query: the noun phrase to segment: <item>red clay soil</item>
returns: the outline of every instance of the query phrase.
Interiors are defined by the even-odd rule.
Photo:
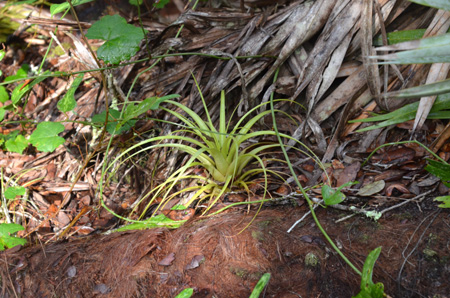
[[[263,273],[270,272],[272,277],[262,297],[350,297],[358,293],[360,278],[331,249],[309,216],[289,234],[285,231],[306,212],[305,207],[291,207],[275,207],[262,211],[248,228],[241,232],[253,215],[237,210],[207,219],[198,218],[175,230],[161,229],[115,233],[108,235],[99,235],[41,246],[37,245],[14,252],[10,250],[1,254],[2,297],[174,297],[184,288],[191,287],[195,289],[194,297],[248,297]],[[318,211],[318,215],[333,240],[343,247],[343,252],[360,269],[370,250],[382,245],[382,251],[374,271],[374,282],[384,282],[386,292],[392,297],[449,297],[450,290],[449,211],[439,211],[433,206],[419,210],[417,205],[410,205],[405,209],[385,214],[378,222],[358,216],[339,223],[334,222],[346,213],[327,208]],[[305,255],[312,252],[320,259],[317,266],[305,266]]]

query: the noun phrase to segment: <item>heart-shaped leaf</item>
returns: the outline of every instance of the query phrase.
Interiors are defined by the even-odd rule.
[[[88,30],[86,36],[90,39],[101,39],[107,41],[97,50],[98,57],[108,63],[117,64],[130,58],[139,50],[140,41],[144,38],[144,34],[141,28],[136,27],[127,23],[126,20],[118,15],[111,16],[106,16],[92,25]]]
[[[57,147],[65,142],[65,140],[57,135],[63,131],[64,131],[64,127],[61,123],[51,122],[42,122],[37,125],[36,130],[32,133],[29,139],[30,143],[36,147],[39,151],[46,152],[50,152],[54,151]]]

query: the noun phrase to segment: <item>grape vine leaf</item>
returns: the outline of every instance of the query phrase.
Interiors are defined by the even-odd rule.
[[[70,87],[67,91],[65,95],[57,104],[58,109],[62,112],[68,112],[72,110],[76,107],[76,101],[74,97],[75,92],[83,80],[84,74],[79,74],[75,79]]]
[[[111,16],[104,16],[101,20],[94,23],[88,30],[86,37],[90,39],[101,39],[106,41],[98,50],[97,53],[98,57],[108,63],[117,64],[130,58],[139,50],[139,43],[144,38],[144,34],[141,28],[136,27],[127,23],[125,19],[118,15]]]
[[[64,131],[64,127],[61,123],[51,122],[42,122],[37,125],[36,130],[32,133],[29,139],[30,143],[36,147],[39,151],[46,152],[51,152],[55,150],[59,145],[63,144],[65,140],[57,135],[63,131]]]
[[[24,227],[20,225],[13,223],[3,223],[1,224],[0,225],[0,250],[4,250],[6,248],[10,248],[14,247],[18,245],[22,245],[26,244],[26,239],[23,239],[16,237],[10,235],[13,234],[17,232],[18,231],[24,230]]]
[[[5,198],[11,200],[16,198],[16,196],[21,196],[25,194],[26,190],[23,186],[16,186],[7,188],[4,194]]]
[[[7,140],[5,144],[6,149],[11,152],[15,152],[21,154],[27,148],[29,143],[25,138],[24,136],[20,135],[19,134],[16,138]]]

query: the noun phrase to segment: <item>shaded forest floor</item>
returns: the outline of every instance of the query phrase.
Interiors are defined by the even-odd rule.
[[[272,276],[262,297],[351,297],[359,292],[360,278],[331,248],[309,214],[288,234],[293,224],[308,212],[307,205],[293,182],[270,177],[269,193],[275,202],[251,206],[234,206],[213,217],[202,217],[199,210],[191,212],[186,223],[177,229],[160,228],[138,231],[108,232],[124,223],[101,206],[97,193],[104,156],[112,157],[153,133],[171,133],[173,128],[154,119],[167,119],[167,115],[158,111],[149,112],[129,131],[113,138],[111,151],[106,153],[106,145],[100,144],[91,161],[85,164],[93,137],[92,127],[77,122],[88,121],[94,113],[100,113],[106,101],[97,77],[86,78],[76,93],[77,106],[73,113],[63,114],[56,110],[56,101],[70,86],[68,78],[54,76],[35,86],[24,104],[14,115],[8,113],[0,128],[3,136],[15,131],[28,135],[39,121],[59,121],[64,124],[65,144],[52,153],[40,152],[30,145],[22,154],[0,151],[0,164],[5,185],[13,181],[28,188],[29,197],[10,201],[5,208],[11,215],[17,215],[25,229],[17,234],[29,240],[24,248],[18,246],[0,254],[1,297],[174,297],[185,288],[194,288],[194,297],[248,297],[263,273],[269,272]],[[350,113],[355,118],[367,110],[372,111],[376,105],[363,100],[353,111],[346,108],[344,100],[369,97],[358,50],[352,50],[350,41],[358,31],[352,29],[347,38],[348,54],[329,90],[321,90],[323,99],[311,116],[314,121],[308,135],[301,139],[321,157],[332,151],[325,163],[330,185],[336,187],[352,181],[360,181],[357,185],[343,189],[347,199],[338,209],[317,207],[316,212],[325,230],[354,264],[361,269],[368,253],[381,245],[382,252],[375,266],[373,280],[384,284],[386,293],[392,297],[421,297],[448,298],[450,291],[450,209],[440,209],[433,200],[436,196],[449,194],[449,190],[441,181],[424,170],[428,156],[423,148],[414,143],[390,146],[380,150],[364,165],[365,160],[378,145],[410,140],[411,121],[391,126],[384,130],[356,133],[357,126],[346,125]],[[275,45],[267,57],[242,63],[243,73],[234,66],[238,62],[199,57],[169,57],[156,69],[142,76],[132,94],[133,100],[179,92],[183,102],[197,110],[202,109],[190,71],[198,71],[200,88],[205,91],[211,108],[217,114],[217,96],[222,89],[226,90],[230,108],[240,105],[242,75],[252,88],[270,81],[264,72],[252,75],[258,69],[269,71],[285,40],[267,42]],[[247,29],[249,37],[270,30],[283,21],[283,14],[300,7],[303,1],[281,1],[276,9],[263,1],[248,1],[266,8],[244,13],[239,10],[239,1],[230,1],[236,5],[223,15],[206,4],[201,8],[205,14],[191,14],[182,21],[190,25],[178,51],[212,53],[209,43],[232,55]],[[154,151],[120,167],[103,194],[104,203],[115,213],[135,219],[139,215],[129,213],[132,205],[151,187],[163,181],[169,172],[187,160],[169,150]],[[47,48],[53,24],[48,18],[40,23],[36,32],[21,32],[9,47],[6,57],[0,64],[4,77],[15,74],[23,64],[38,65]],[[148,19],[149,39],[154,42],[152,53],[164,53],[165,40],[172,41],[175,26],[166,26],[179,17],[185,7],[183,1],[174,1],[156,16]],[[294,95],[296,67],[305,63],[299,57],[315,51],[314,42],[322,40],[319,29],[310,42],[289,57],[280,73],[282,83],[274,87],[280,97]],[[299,178],[311,197],[321,197],[320,189],[313,187],[326,182],[314,162],[301,153],[291,150],[289,154]],[[414,137],[447,161],[450,157],[450,142],[444,138],[436,148],[436,141],[447,130],[445,121],[428,119]],[[45,64],[51,70],[70,71],[85,69],[71,55],[58,53],[54,44]],[[250,190],[252,196],[236,191],[222,197],[216,209],[245,201],[262,199],[262,179],[258,176]],[[134,77],[152,63],[148,61],[132,67],[128,65],[111,71],[119,90],[129,88]],[[410,15],[423,14],[423,21],[412,23],[426,27],[434,16],[422,7],[401,7],[398,25]],[[277,168],[286,178],[290,175],[278,150],[268,154],[267,167]],[[277,121],[282,132],[293,136],[300,130],[282,115]],[[79,11],[86,23],[103,8],[99,0],[88,9]],[[284,105],[281,109],[297,120],[303,120],[306,113]],[[378,221],[354,212],[352,208],[383,214]],[[65,44],[72,44],[70,53],[77,53],[72,37],[58,32],[58,38]],[[258,127],[265,130],[272,125],[270,117]],[[299,93],[302,101],[315,86]],[[113,1],[117,6],[107,7],[120,12],[120,1]],[[141,50],[133,59],[147,55],[147,50]],[[170,217],[170,205],[160,212]],[[63,22],[62,26],[72,29],[75,25]],[[230,79],[224,83],[219,73]],[[406,66],[402,73],[413,73]],[[138,24],[137,19],[130,18],[130,23]],[[76,173],[81,173],[74,185]]]

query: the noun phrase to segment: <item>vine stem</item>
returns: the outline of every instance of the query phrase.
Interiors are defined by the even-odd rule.
[[[290,171],[293,177],[303,196],[306,200],[312,216],[317,226],[326,239],[332,247],[340,256],[358,275],[362,275],[361,271],[348,259],[336,245],[326,232],[320,223],[318,219],[314,210],[314,204],[307,194],[299,181],[290,161],[288,155],[278,131],[274,111],[273,96],[273,92],[270,97],[270,106],[272,115],[273,123],[273,127],[284,156]],[[276,81],[278,74],[278,70],[277,70],[274,77],[274,81]]]

